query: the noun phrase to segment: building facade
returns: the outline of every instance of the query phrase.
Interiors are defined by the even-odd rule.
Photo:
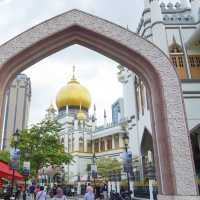
[[[107,120],[106,113],[104,110],[104,124],[101,126],[97,126],[96,110],[96,106],[94,104],[93,114],[89,115],[88,111],[91,105],[91,97],[89,91],[85,87],[81,85],[75,77],[74,74],[72,78],[67,84],[67,85],[61,88],[57,95],[56,102],[58,110],[57,121],[62,125],[63,129],[60,133],[60,139],[65,147],[65,151],[73,155],[73,162],[67,166],[65,166],[65,180],[69,183],[82,182],[85,184],[88,180],[88,178],[91,178],[90,169],[88,172],[88,165],[91,165],[95,155],[95,159],[103,157],[110,157],[120,159],[120,154],[124,151],[123,134],[124,133],[121,126],[123,114],[119,116],[119,107],[121,108],[120,113],[123,113],[122,99],[118,99],[113,105],[113,111],[117,116],[117,120],[113,123],[108,123]],[[49,112],[53,109],[48,109]],[[117,106],[117,112],[115,108],[116,108]]]
[[[140,22],[137,29],[137,34],[153,43],[161,49],[169,58],[174,65],[181,82],[189,129],[191,134],[197,176],[200,172],[199,162],[200,160],[199,142],[200,102],[200,0],[183,0],[174,4],[170,3],[166,4],[162,3],[158,0],[144,0],[144,10],[142,14]],[[134,155],[135,171],[139,171],[140,179],[142,180],[152,178],[152,173],[148,174],[149,172],[148,163],[154,163],[148,155],[152,154],[154,158],[153,151],[152,128],[150,111],[151,105],[151,95],[143,82],[141,77],[130,71],[124,67],[118,65],[119,71],[118,75],[119,81],[123,84],[124,98],[124,116],[128,118],[129,126],[129,134],[132,139],[130,142],[130,147]],[[153,168],[150,172],[154,172]]]
[[[148,182],[156,179],[154,163],[153,142],[153,126],[151,122],[151,95],[144,83],[142,77],[128,70],[126,67],[119,65],[118,79],[123,85],[123,98],[116,101],[112,106],[112,123],[107,123],[106,112],[104,115],[104,124],[101,126],[97,126],[96,112],[96,107],[94,107],[93,115],[89,115],[88,110],[91,105],[91,98],[88,90],[81,85],[74,76],[59,92],[56,100],[58,109],[58,114],[57,119],[63,125],[63,130],[60,134],[61,141],[65,146],[65,150],[73,155],[74,162],[64,168],[68,182],[88,181],[88,173],[87,168],[88,164],[92,164],[94,153],[96,158],[105,157],[110,157],[120,159],[120,155],[124,150],[123,138],[124,132],[122,128],[123,123],[127,123],[129,138],[129,149],[132,153],[133,157],[133,171],[135,176],[135,180]],[[200,116],[200,56],[200,1],[196,0],[190,1],[184,0],[175,4],[170,3],[166,4],[162,3],[158,0],[144,0],[145,7],[136,33],[158,46],[169,58],[173,63],[181,82],[189,129],[191,133],[197,175],[198,174],[200,158],[199,156],[200,148],[200,130],[199,126]]]
[[[18,74],[11,84],[6,93],[5,99],[4,114],[3,128],[3,132],[1,140],[1,149],[5,149],[9,150],[10,144],[10,140],[12,135],[17,129],[22,130],[22,129],[27,127],[30,107],[31,97],[31,83],[30,78],[26,77],[28,76],[24,74]]]

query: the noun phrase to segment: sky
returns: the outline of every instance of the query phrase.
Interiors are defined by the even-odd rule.
[[[97,110],[97,118],[99,119],[99,123],[103,123],[103,113],[105,108],[106,110],[109,122],[111,119],[111,104],[122,96],[122,86],[117,79],[117,67],[118,63],[100,54],[79,45],[73,45],[54,54],[40,61],[23,72],[31,78],[32,88],[32,95],[29,122],[31,124],[38,122],[44,117],[45,111],[51,103],[54,103],[56,95],[61,87],[65,85],[70,78],[72,71],[72,66],[76,65],[76,75],[81,84],[88,88],[92,97],[92,104],[96,104]],[[74,9],[79,9],[89,13],[113,22],[129,29],[135,31],[139,22],[143,9],[143,0],[125,0],[121,1],[117,0],[0,0],[0,45],[24,31],[46,20],[64,12]],[[92,114],[92,108],[90,112]]]

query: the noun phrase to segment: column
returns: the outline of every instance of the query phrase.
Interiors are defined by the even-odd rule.
[[[120,148],[124,148],[124,144],[122,136],[122,134],[119,134],[119,146]]]
[[[116,149],[115,148],[114,135],[112,135],[112,149]]]
[[[104,138],[105,144],[105,151],[107,151],[107,141],[106,137]]]
[[[149,180],[149,188],[150,196],[150,200],[154,200],[153,193],[153,183],[154,181],[153,180]]]

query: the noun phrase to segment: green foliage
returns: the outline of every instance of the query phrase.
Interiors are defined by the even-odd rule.
[[[97,160],[97,170],[99,174],[103,177],[107,179],[109,177],[109,173],[117,173],[121,172],[122,166],[121,162],[119,160],[110,158],[111,157],[106,157],[108,158],[101,158]]]
[[[0,150],[0,160],[4,161],[8,163],[10,162],[10,153],[9,152],[4,150]]]
[[[43,167],[47,167],[49,165],[58,165],[58,166],[64,163],[66,164],[70,162],[72,158],[71,155],[68,154],[64,152],[64,145],[60,143],[59,135],[58,134],[60,130],[61,132],[61,125],[56,121],[48,120],[44,120],[36,125],[32,125],[32,127],[28,129],[25,129],[20,132],[20,136],[19,143],[16,147],[20,149],[21,154],[20,159],[20,166],[22,166],[23,161],[27,160],[30,161],[31,165],[31,175],[33,176],[37,175],[39,169]]]

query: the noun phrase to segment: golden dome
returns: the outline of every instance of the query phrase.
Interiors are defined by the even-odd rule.
[[[69,81],[67,85],[61,88],[57,95],[56,100],[56,104],[58,108],[61,108],[67,106],[67,105],[72,106],[80,106],[87,109],[90,107],[91,103],[91,97],[89,91],[76,80],[73,73],[73,76],[71,80],[72,81]]]
[[[80,110],[77,114],[77,116],[76,116],[78,120],[83,120],[83,121],[87,119],[87,118],[86,114],[82,111]]]

